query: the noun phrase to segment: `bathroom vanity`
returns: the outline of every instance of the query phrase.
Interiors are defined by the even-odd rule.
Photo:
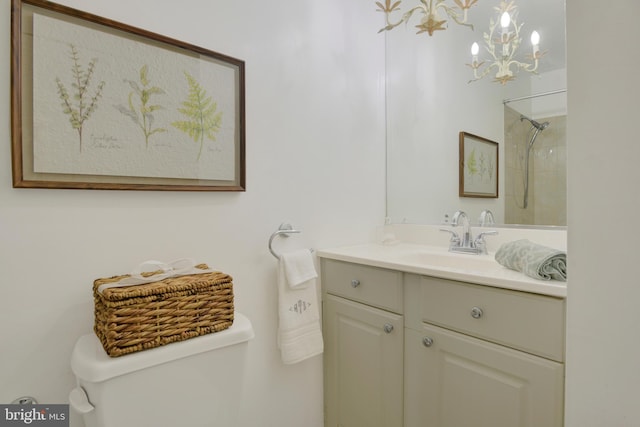
[[[478,256],[448,253],[444,248],[412,244],[383,245],[373,244],[320,251],[325,349],[325,426],[358,427],[451,427],[470,426],[503,427],[558,427],[563,425],[565,322],[566,283],[534,280],[496,264],[491,255]]]

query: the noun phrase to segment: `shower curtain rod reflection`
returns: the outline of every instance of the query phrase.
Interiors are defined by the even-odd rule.
[[[545,96],[561,93],[565,93],[567,89],[561,89],[557,90],[551,91],[530,95],[516,98],[507,99],[503,100],[503,104],[505,105],[511,102],[529,99]]]

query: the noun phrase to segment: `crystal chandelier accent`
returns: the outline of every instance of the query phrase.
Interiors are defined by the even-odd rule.
[[[479,0],[452,0],[453,5],[447,2],[450,0],[420,0],[420,4],[410,9],[401,16],[399,21],[395,22],[391,22],[391,15],[395,12],[400,12],[400,8],[401,0],[394,1],[390,0],[385,0],[384,5],[379,1],[376,2],[379,11],[385,12],[386,26],[378,31],[380,32],[391,30],[403,23],[408,23],[414,14],[422,15],[419,24],[415,26],[418,30],[416,34],[427,33],[431,36],[437,31],[445,30],[447,22],[444,15],[461,25],[467,26],[473,29],[473,25],[467,23],[468,17],[466,12]]]

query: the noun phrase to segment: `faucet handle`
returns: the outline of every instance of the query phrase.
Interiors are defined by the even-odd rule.
[[[491,230],[489,231],[485,231],[478,234],[474,241],[474,245],[478,250],[480,252],[484,254],[488,253],[487,252],[486,247],[486,242],[484,238],[484,236],[489,235],[497,235],[499,231]]]
[[[441,228],[440,231],[451,233],[451,235],[450,242],[453,244],[459,244],[460,242],[460,238],[458,234],[453,230],[444,228]]]

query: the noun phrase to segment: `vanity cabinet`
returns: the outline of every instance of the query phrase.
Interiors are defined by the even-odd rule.
[[[402,273],[393,271],[329,260],[322,260],[324,356],[325,382],[325,426],[339,427],[403,427],[403,380],[404,328],[402,312]]]
[[[550,297],[427,277],[418,277],[407,275],[405,283],[407,303],[412,305],[405,331],[405,426],[457,427],[461,426],[510,427],[561,427],[563,422],[564,366],[564,300]]]
[[[561,298],[442,279],[322,258],[323,312],[325,347],[325,427],[393,426],[416,427],[559,427],[563,426],[565,300]]]

